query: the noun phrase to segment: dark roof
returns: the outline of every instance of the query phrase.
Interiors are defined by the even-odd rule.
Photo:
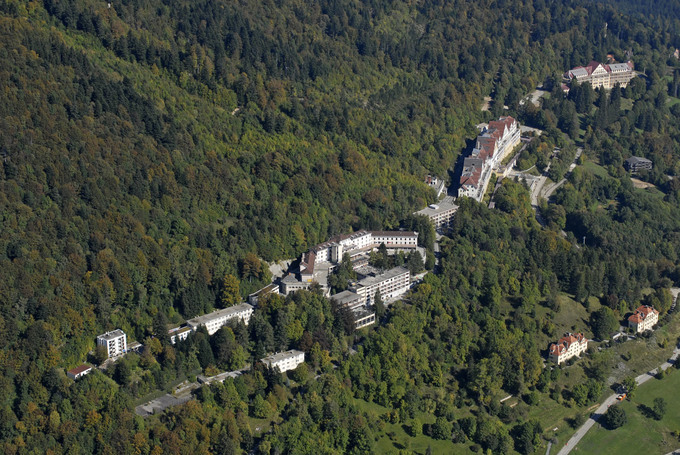
[[[626,160],[627,163],[632,164],[651,163],[651,160],[642,157],[632,156]]]

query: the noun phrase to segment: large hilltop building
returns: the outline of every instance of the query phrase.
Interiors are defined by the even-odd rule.
[[[491,121],[477,138],[476,144],[470,155],[464,159],[458,192],[459,197],[466,196],[481,202],[486,191],[493,169],[499,166],[503,160],[520,142],[520,125],[513,117],[501,117],[498,121]]]
[[[609,89],[613,88],[617,83],[622,87],[626,87],[635,74],[632,62],[604,64],[595,61],[591,61],[587,66],[583,67],[582,66],[576,67],[568,71],[564,74],[564,78],[570,82],[576,80],[579,84],[588,83],[595,89],[600,88]]]
[[[418,233],[411,231],[373,231],[361,230],[356,232],[333,237],[327,241],[317,245],[303,254],[300,261],[299,276],[292,274],[285,276],[281,282],[281,293],[285,295],[303,289],[307,289],[316,281],[327,293],[327,276],[343,258],[346,253],[352,262],[354,269],[368,264],[368,254],[383,244],[391,254],[400,251],[408,252],[417,251]]]
[[[575,356],[579,356],[580,354],[585,353],[587,349],[588,339],[581,333],[574,334],[570,333],[566,333],[565,336],[556,343],[551,344],[549,348],[549,359],[559,365],[559,364],[568,360]]]

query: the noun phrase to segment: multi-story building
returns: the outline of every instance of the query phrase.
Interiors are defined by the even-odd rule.
[[[568,360],[575,356],[579,356],[587,350],[588,339],[581,333],[574,334],[570,333],[566,333],[565,336],[556,343],[551,344],[549,348],[549,359],[559,365],[559,364]]]
[[[121,329],[117,329],[101,335],[97,336],[97,345],[106,347],[108,358],[112,358],[124,354],[127,350],[126,334]]]
[[[338,305],[346,307],[352,311],[355,328],[358,329],[368,326],[375,323],[375,312],[373,311],[367,306],[365,297],[349,290],[346,290],[331,296],[331,300],[335,301]]]
[[[630,81],[635,75],[632,62],[604,64],[595,61],[591,61],[586,67],[579,66],[568,71],[563,76],[570,82],[576,80],[579,84],[588,83],[594,88],[612,89],[617,83],[622,87],[626,87]]]
[[[276,353],[261,359],[261,362],[273,368],[277,368],[282,373],[289,370],[293,370],[305,361],[305,354],[303,351],[293,350],[277,353]]]
[[[647,330],[652,330],[653,326],[658,323],[659,315],[659,311],[648,305],[642,305],[636,309],[633,315],[628,318],[629,327],[633,329],[637,333],[643,332]]]
[[[624,161],[624,166],[626,170],[632,173],[638,172],[642,170],[652,170],[653,164],[651,160],[642,157],[632,156]]]
[[[478,201],[482,200],[486,191],[493,170],[499,166],[507,155],[511,153],[520,142],[520,125],[513,117],[502,117],[497,121],[492,121],[486,126],[478,137],[471,154],[464,159],[462,172],[459,183],[458,197],[470,197]]]
[[[380,291],[381,299],[386,302],[393,300],[407,292],[410,287],[410,274],[409,270],[403,267],[396,267],[383,273],[366,277],[350,288],[354,292],[362,297],[363,301],[368,305],[373,305],[376,292]]]
[[[453,203],[453,197],[447,196],[436,204],[432,204],[425,208],[414,213],[416,215],[423,215],[428,217],[436,229],[441,229],[449,226],[458,208],[458,206]]]
[[[247,325],[253,313],[253,306],[247,303],[244,303],[215,311],[211,313],[188,320],[187,325],[192,331],[196,331],[201,326],[205,327],[209,335],[216,333],[219,329],[230,321],[240,319]]]
[[[76,380],[88,374],[92,371],[92,367],[88,365],[84,364],[72,369],[67,371],[67,376],[72,379]]]

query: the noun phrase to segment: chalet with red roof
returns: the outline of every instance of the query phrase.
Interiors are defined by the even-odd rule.
[[[559,365],[575,356],[579,356],[587,350],[588,339],[581,333],[574,334],[570,333],[566,333],[565,336],[556,343],[551,344],[549,348],[549,360]]]
[[[478,137],[471,155],[464,159],[462,172],[459,183],[458,196],[470,197],[478,201],[482,200],[487,188],[493,169],[499,166],[503,159],[520,143],[520,129],[519,124],[512,116],[501,117],[498,121],[491,121]]]
[[[658,323],[659,315],[659,311],[648,305],[642,305],[635,310],[634,314],[629,317],[628,320],[629,327],[633,329],[637,333],[643,332],[647,330],[652,330],[653,326]]]
[[[593,89],[601,87],[607,89],[613,88],[617,83],[622,87],[626,87],[635,74],[632,62],[603,64],[592,60],[586,67],[580,66],[567,71],[563,77],[570,82],[576,80],[579,84],[590,83]]]

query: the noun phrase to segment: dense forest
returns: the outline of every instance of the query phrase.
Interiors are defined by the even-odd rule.
[[[0,443],[5,453],[384,453],[381,443],[401,429],[417,446],[390,446],[393,453],[424,453],[417,440],[444,451],[489,450],[494,453],[533,453],[545,428],[532,412],[541,400],[578,412],[602,393],[609,359],[593,355],[578,386],[564,385],[568,373],[542,368],[547,343],[571,328],[595,337],[605,334],[641,302],[653,304],[665,315],[671,305],[669,287],[680,284],[680,99],[680,63],[672,54],[680,44],[680,3],[516,0],[400,2],[326,0],[310,3],[295,1],[187,1],[0,0],[0,361]],[[350,315],[314,291],[264,300],[249,324],[226,327],[212,336],[200,331],[177,345],[170,344],[165,329],[188,318],[234,303],[270,281],[268,262],[289,259],[333,235],[359,229],[409,228],[410,214],[436,199],[422,180],[429,173],[450,179],[456,161],[477,133],[475,125],[507,113],[545,131],[520,157],[519,167],[545,169],[551,158],[550,179],[568,181],[539,210],[546,225],[538,224],[525,185],[506,179],[496,194],[496,210],[465,200],[441,243],[440,265],[403,301],[381,311],[377,326],[355,333]],[[560,89],[561,75],[568,68],[608,57],[631,59],[641,75],[627,87],[605,92],[575,85],[566,97]],[[195,376],[245,367],[252,369],[235,379],[196,390],[196,400],[147,419],[135,415],[134,406]],[[92,358],[96,335],[118,327],[145,349],[73,383],[63,371]],[[307,364],[283,376],[256,362],[263,354],[293,348],[307,352]],[[651,188],[637,189],[622,164],[631,154],[650,158],[655,168],[636,177]],[[567,305],[589,316],[585,325],[559,323]],[[548,91],[539,108],[522,100],[540,84]],[[500,390],[524,398],[514,408],[497,403]],[[584,150],[576,170],[566,175],[577,146]],[[485,95],[493,97],[489,112],[479,110]]]

